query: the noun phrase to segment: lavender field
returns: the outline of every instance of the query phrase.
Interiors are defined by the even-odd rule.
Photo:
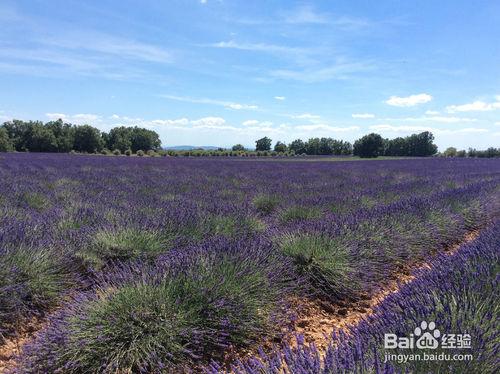
[[[14,153],[0,155],[0,348],[23,336],[23,346],[9,358],[8,373],[132,373],[215,372],[260,373],[449,373],[497,372],[498,334],[495,324],[499,317],[498,258],[500,203],[500,163],[499,159],[435,158],[340,162],[323,159],[294,160],[231,158],[117,157],[112,156]],[[384,363],[384,332],[406,335],[423,320],[433,320],[443,331],[470,334],[472,361],[440,361],[436,363]],[[300,325],[301,304],[314,303],[336,318],[348,317],[356,308],[372,299],[401,275],[415,278],[385,299],[357,325],[348,330],[324,331],[327,350],[316,349],[314,338],[296,334],[308,328]]]

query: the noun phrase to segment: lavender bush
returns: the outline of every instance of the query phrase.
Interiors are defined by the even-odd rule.
[[[162,371],[195,366],[212,359],[220,359],[227,347],[243,347],[275,334],[282,328],[283,299],[293,296],[325,298],[333,303],[367,297],[385,284],[394,272],[404,271],[458,241],[470,231],[483,227],[499,213],[500,162],[494,159],[424,159],[357,162],[255,160],[240,158],[127,158],[76,155],[6,154],[0,160],[0,329],[2,338],[14,334],[16,326],[35,315],[43,315],[59,307],[47,326],[26,347],[20,359],[24,372],[71,372]],[[38,255],[48,260],[47,265],[21,273],[19,269],[33,266]],[[115,316],[121,316],[122,324],[112,328]],[[135,339],[129,333],[145,336],[149,338]],[[27,256],[14,256],[18,250]],[[167,334],[163,326],[172,326]],[[188,295],[199,295],[193,301]]]
[[[500,316],[498,265],[499,258],[498,247],[500,240],[500,221],[493,225],[472,242],[463,246],[452,256],[441,256],[432,262],[432,270],[420,270],[415,281],[405,285],[396,293],[389,296],[376,308],[373,313],[347,334],[341,332],[333,334],[332,341],[325,354],[321,356],[315,346],[306,344],[301,336],[297,337],[298,348],[287,346],[271,354],[264,353],[237,364],[231,369],[238,374],[274,373],[320,374],[347,373],[498,373],[498,334],[497,323]],[[454,336],[468,334],[471,339],[469,348],[460,348],[455,339],[455,347],[428,349],[388,349],[384,347],[384,334],[393,333],[401,337],[408,337],[416,327],[420,328],[422,321],[433,321],[440,331],[440,338],[444,338],[445,334]],[[219,365],[215,363],[206,369],[207,373],[221,373],[226,371]],[[444,355],[447,359],[423,360],[423,354],[437,356]],[[403,356],[418,355],[422,358],[404,362]],[[464,355],[471,355],[473,359],[466,359]]]

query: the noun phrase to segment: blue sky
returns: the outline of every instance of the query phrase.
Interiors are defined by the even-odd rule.
[[[326,136],[352,141],[369,132],[377,132],[389,138],[427,130],[434,132],[440,150],[448,146],[483,148],[500,145],[500,1],[433,0],[407,1],[291,1],[173,0],[153,1],[1,0],[0,8],[0,122],[13,118],[51,120],[59,117],[74,123],[89,123],[104,130],[120,125],[138,125],[158,130],[164,145],[206,145],[229,146],[237,142],[251,147],[259,136],[288,142],[296,138]]]

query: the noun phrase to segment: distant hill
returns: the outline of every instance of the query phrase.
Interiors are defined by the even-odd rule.
[[[224,147],[208,146],[199,146],[183,145],[179,145],[181,146],[176,146],[164,147],[165,150],[174,150],[178,151],[189,150],[199,149],[208,150],[217,150],[218,148],[222,148]]]

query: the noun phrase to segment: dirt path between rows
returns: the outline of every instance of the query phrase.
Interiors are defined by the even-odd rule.
[[[358,324],[364,319],[374,313],[375,308],[391,294],[398,292],[401,287],[406,284],[412,282],[415,278],[414,272],[423,269],[429,269],[433,266],[428,262],[424,262],[407,272],[396,274],[381,290],[368,299],[360,301],[344,307],[329,305],[317,300],[297,300],[298,306],[299,318],[296,323],[296,333],[303,335],[307,343],[314,343],[322,355],[325,352],[331,340],[333,330],[343,330],[348,333],[349,330]],[[454,254],[463,245],[471,242],[479,236],[480,231],[476,230],[467,234],[461,241],[447,248],[441,253],[448,256]]]
[[[303,336],[306,343],[315,345],[320,355],[323,356],[331,342],[332,332],[342,330],[347,333],[364,319],[373,314],[376,307],[390,295],[399,291],[402,286],[413,281],[415,277],[414,273],[419,270],[431,268],[431,262],[423,262],[403,272],[394,274],[391,280],[384,285],[381,290],[369,298],[353,303],[341,305],[326,303],[324,301],[304,298],[294,297],[289,300],[289,304],[296,316],[291,329],[285,333],[285,337],[280,344],[287,343],[293,347],[297,346],[296,335],[299,334]],[[242,351],[229,352],[225,361],[225,367],[230,368],[231,363],[237,360],[244,361],[248,358],[258,356],[258,347],[253,347]],[[449,256],[457,252],[460,247],[475,240],[479,235],[481,230],[475,230],[464,236],[462,240],[446,248],[438,253]],[[260,343],[259,347],[263,347],[265,351],[271,351],[277,347],[276,342],[266,341]]]
[[[322,301],[294,297],[289,300],[289,304],[296,316],[292,328],[287,331],[282,343],[287,342],[292,345],[296,344],[295,339],[296,333],[304,336],[306,343],[314,343],[320,354],[324,354],[330,342],[332,331],[341,329],[347,332],[365,318],[372,314],[377,306],[389,295],[398,291],[400,287],[414,280],[415,276],[408,271],[396,275],[378,292],[370,298],[346,305],[339,305],[329,304]],[[16,367],[16,357],[22,350],[23,345],[31,339],[45,324],[43,320],[32,320],[23,326],[16,335],[6,340],[4,344],[0,346],[0,374]],[[480,230],[476,230],[469,233],[459,242],[447,248],[442,253],[446,255],[452,255],[463,245],[475,240],[479,236]],[[257,349],[252,347],[243,351],[229,351],[226,356],[226,361],[228,365],[237,359],[243,360],[257,353]],[[260,346],[271,349],[276,346],[276,342],[261,342]],[[429,263],[424,262],[411,270],[423,269],[431,267]]]

